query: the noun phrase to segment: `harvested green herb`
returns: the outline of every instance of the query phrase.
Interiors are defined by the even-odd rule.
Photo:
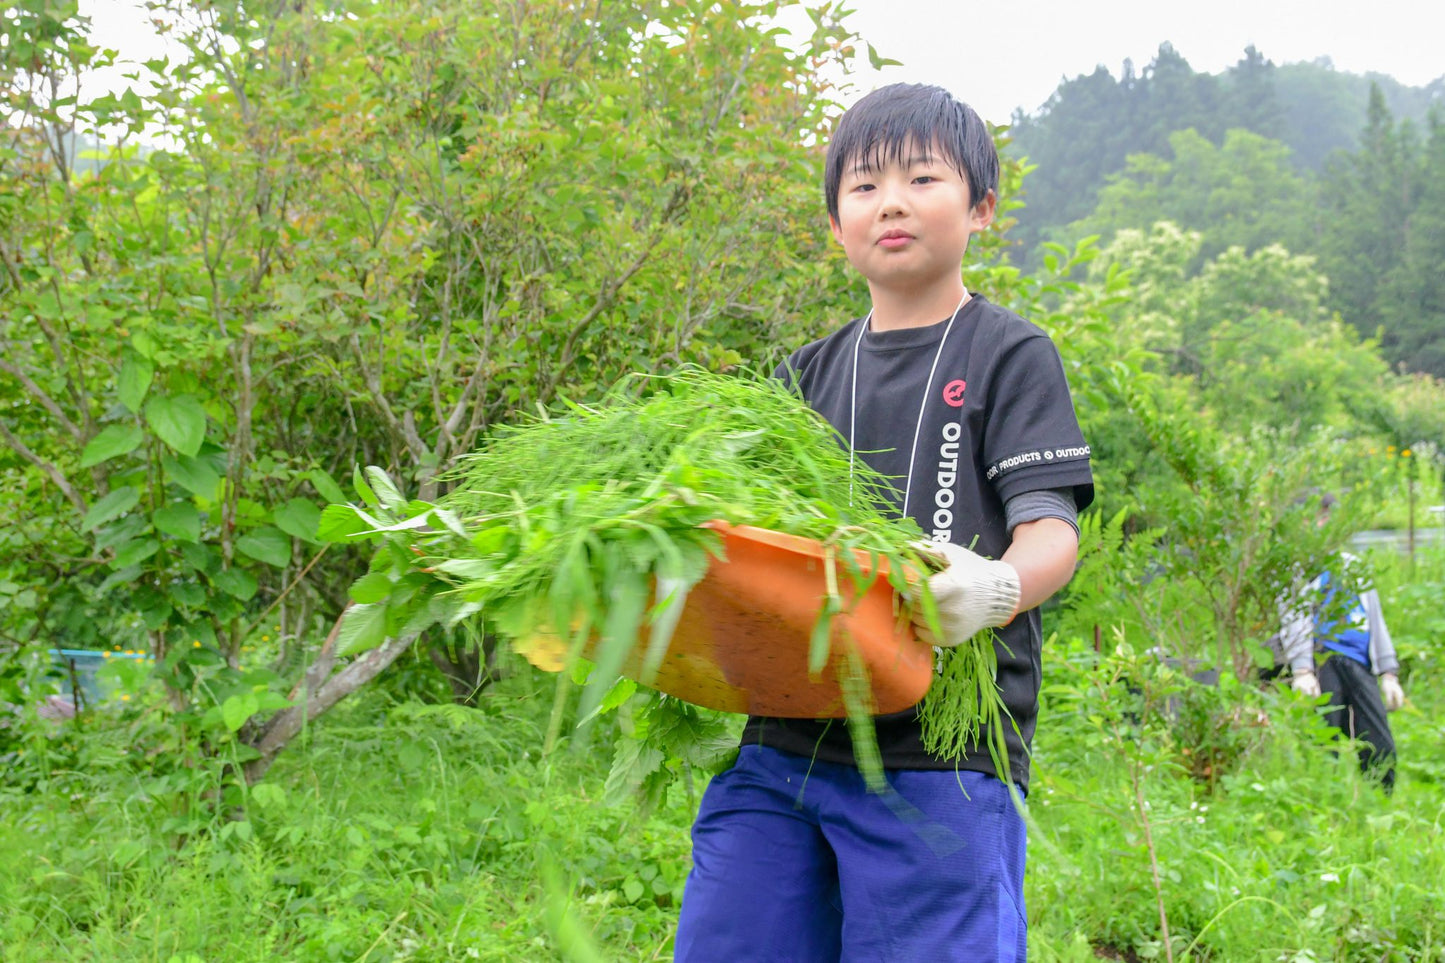
[[[832,426],[779,383],[686,370],[672,376],[630,379],[595,407],[580,405],[500,432],[443,478],[448,493],[434,503],[405,500],[382,471],[370,469],[356,481],[365,506],[331,506],[323,518],[322,535],[338,540],[373,538],[381,543],[368,574],[355,584],[341,642],[351,652],[435,625],[482,617],[504,638],[523,640],[545,631],[563,636],[574,664],[591,642],[593,664],[578,712],[583,721],[622,700],[609,692],[643,632],[648,634],[642,683],[663,658],[682,600],[720,550],[720,537],[702,524],[717,519],[812,538],[831,546],[836,573],[862,592],[883,559],[894,590],[916,595],[930,614],[934,603],[926,591],[906,584],[906,572],[928,570],[915,545],[922,535],[914,524],[884,517],[878,506],[889,503],[890,482],[861,464],[852,465]],[[994,683],[996,655],[990,638],[982,637],[943,654],[939,677],[924,706],[925,740],[932,750],[953,754],[977,743],[981,722],[997,733],[1003,707]],[[851,656],[840,663],[841,689],[860,767],[871,774],[881,773],[872,727],[868,685],[859,659]],[[810,647],[810,669],[821,670],[830,657],[830,620],[843,606],[835,591],[827,599]],[[654,600],[655,583],[675,587],[666,598]],[[553,730],[565,701],[561,688]]]

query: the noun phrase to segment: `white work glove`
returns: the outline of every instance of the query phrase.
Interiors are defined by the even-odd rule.
[[[912,617],[918,638],[927,644],[946,647],[958,646],[985,628],[1005,625],[1015,616],[1020,596],[1019,576],[1013,566],[1005,562],[989,560],[966,548],[949,543],[926,542],[914,545],[919,551],[943,557],[947,564],[944,569],[930,576],[928,583],[936,605],[943,638],[936,638],[929,627],[922,605],[915,606]]]
[[[1380,674],[1379,679],[1384,705],[1388,712],[1393,712],[1403,707],[1405,699],[1405,694],[1396,674],[1392,672]]]
[[[1310,668],[1295,668],[1293,672],[1293,678],[1292,685],[1295,691],[1306,698],[1313,699],[1318,698],[1321,694],[1321,688],[1315,671]]]

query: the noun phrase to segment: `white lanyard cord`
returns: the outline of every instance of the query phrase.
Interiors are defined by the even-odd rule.
[[[922,423],[925,414],[933,380],[946,342],[959,312],[969,298],[969,292],[965,289],[962,297],[950,317],[934,357],[922,395],[912,444],[901,515],[908,518],[908,507],[911,494],[911,484]],[[849,504],[852,504],[855,457],[858,357],[862,339],[868,328],[873,312],[871,308],[860,327],[853,351],[851,381],[849,444]]]

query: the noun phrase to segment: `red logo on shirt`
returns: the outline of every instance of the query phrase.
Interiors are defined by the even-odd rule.
[[[964,403],[964,397],[966,382],[960,378],[948,383],[943,389],[943,401],[953,407],[961,407]]]

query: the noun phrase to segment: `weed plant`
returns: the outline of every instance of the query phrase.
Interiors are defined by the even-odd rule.
[[[198,755],[191,770],[155,771],[147,748],[165,735],[143,698],[66,723],[17,712],[5,730],[9,754],[0,793],[0,957],[9,962],[125,961],[258,963],[262,961],[669,960],[696,798],[675,783],[650,812],[602,803],[608,760],[588,751],[536,752],[548,720],[551,680],[514,657],[475,709],[426,702],[425,676],[404,664],[388,681],[320,720],[238,807],[218,816],[207,795],[225,785],[220,770]],[[1316,708],[1288,691],[1248,684],[1199,687],[1145,657],[1148,640],[1108,631],[1096,653],[1089,631],[1055,635],[1045,647],[1045,681],[1029,805],[1030,857],[1026,886],[1031,961],[1089,963],[1099,959],[1282,963],[1445,961],[1445,770],[1439,598],[1445,597],[1445,552],[1374,559],[1376,578],[1401,655],[1409,702],[1391,718],[1400,754],[1397,791],[1386,797],[1321,726]],[[1085,613],[1059,612],[1056,624],[1090,625]],[[1193,762],[1203,752],[1212,760],[1208,776]]]
[[[368,573],[356,582],[340,634],[342,650],[355,651],[418,632],[432,624],[483,620],[503,638],[525,648],[538,636],[567,638],[566,666],[589,654],[587,683],[576,714],[582,721],[625,700],[633,690],[611,691],[628,656],[641,649],[641,684],[660,665],[687,594],[724,550],[712,522],[762,527],[822,543],[827,589],[808,647],[808,669],[815,674],[834,662],[859,765],[881,783],[865,666],[851,647],[835,651],[831,619],[846,605],[841,583],[858,595],[881,576],[937,625],[937,614],[925,580],[908,576],[929,570],[917,524],[888,518],[883,507],[892,501],[891,481],[849,458],[834,428],[777,381],[683,369],[678,374],[630,380],[594,407],[579,405],[502,431],[445,478],[450,490],[435,502],[406,500],[383,471],[369,468],[356,486],[364,505],[332,506],[323,516],[322,535],[337,540],[371,539],[377,547]],[[956,756],[977,744],[984,729],[996,762],[1006,756],[992,632],[945,651],[922,713],[925,744],[944,755]],[[689,730],[688,709],[660,701],[647,710],[657,724],[636,729],[642,738]],[[558,733],[566,697],[564,675],[549,735]],[[672,752],[679,747],[648,745],[649,750]]]
[[[1027,894],[1031,924],[1031,959],[1074,962],[1099,958],[1237,961],[1445,961],[1445,850],[1440,832],[1445,810],[1442,776],[1439,599],[1445,587],[1445,552],[1408,561],[1392,556],[1371,560],[1401,656],[1411,699],[1391,720],[1400,756],[1397,790],[1389,797],[1356,768],[1355,757],[1320,722],[1319,708],[1280,687],[1232,684],[1227,675],[1219,688],[1202,686],[1162,666],[1141,641],[1112,635],[1096,653],[1091,638],[1053,639],[1045,669],[1046,683],[1035,750],[1035,784],[1030,801],[1032,828]]]
[[[0,938],[4,961],[235,961],[556,960],[560,934],[569,924],[607,960],[665,960],[686,869],[688,801],[681,792],[643,819],[627,808],[601,805],[607,760],[565,750],[542,758],[536,751],[546,720],[551,679],[520,663],[473,708],[390,700],[383,689],[332,714],[250,794],[243,812],[218,820],[204,801],[168,793],[135,764],[93,754],[20,790],[8,777],[0,802],[8,816],[0,826],[0,896],[6,907]],[[114,747],[123,743],[127,719],[96,719],[85,741]],[[207,823],[181,840],[172,830],[178,812]]]

